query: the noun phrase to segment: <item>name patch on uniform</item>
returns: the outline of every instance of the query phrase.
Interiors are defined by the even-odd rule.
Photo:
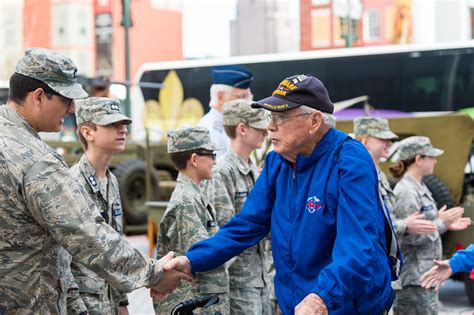
[[[421,212],[424,212],[434,210],[434,206],[432,205],[426,205],[428,206],[424,206],[421,208]]]
[[[247,192],[249,191],[244,191],[242,192],[236,192],[235,194],[235,198],[243,198],[247,197],[249,193]]]
[[[208,222],[207,220],[207,227],[216,227],[217,225],[218,224],[214,221],[209,220]]]
[[[112,206],[112,212],[113,216],[121,216],[122,214],[122,212],[120,204],[118,201],[115,201]]]

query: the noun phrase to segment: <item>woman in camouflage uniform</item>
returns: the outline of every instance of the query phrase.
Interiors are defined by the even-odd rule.
[[[433,259],[441,259],[442,247],[440,235],[448,230],[463,230],[470,224],[469,218],[461,218],[464,209],[457,207],[447,210],[445,205],[438,211],[436,203],[427,187],[422,181],[422,176],[432,175],[436,161],[436,157],[442,154],[443,150],[433,148],[428,137],[408,137],[399,143],[399,162],[390,169],[394,177],[402,177],[394,189],[395,197],[394,209],[397,217],[403,219],[414,213],[423,213],[425,219],[431,220],[438,227],[436,232],[425,235],[419,235],[403,234],[399,240],[405,263],[401,273],[402,289],[397,293],[394,304],[394,314],[438,314],[438,297],[436,291],[432,289],[426,290],[420,286],[419,277],[433,266]]]

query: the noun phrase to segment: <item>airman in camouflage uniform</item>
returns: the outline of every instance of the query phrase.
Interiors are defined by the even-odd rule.
[[[231,217],[239,213],[259,174],[259,170],[249,157],[251,151],[260,147],[266,135],[266,126],[268,121],[263,110],[250,108],[252,102],[244,100],[229,101],[223,105],[223,121],[227,134],[231,139],[231,146],[227,153],[219,160],[215,168],[212,181],[208,182],[206,193],[216,210],[218,225],[222,226],[228,222]],[[265,256],[265,239],[256,245],[246,250],[232,261],[229,267],[230,299],[231,314],[270,314],[269,300],[270,284],[265,268],[265,259],[272,259]],[[239,132],[239,128],[246,128],[247,140],[240,135],[235,135]],[[232,128],[233,132],[229,132],[228,128]]]
[[[0,314],[66,314],[66,292],[70,280],[59,270],[61,245],[75,258],[106,279],[111,285],[125,292],[145,286],[164,292],[170,291],[180,278],[187,279],[184,274],[163,272],[162,263],[145,257],[134,249],[115,232],[105,221],[97,208],[90,207],[86,192],[69,173],[68,168],[62,157],[39,138],[38,131],[59,131],[64,116],[74,111],[74,99],[88,96],[77,82],[77,69],[70,59],[46,49],[28,49],[17,64],[16,71],[10,79],[10,92],[8,105],[0,107],[0,215],[2,219],[0,226]]]
[[[177,179],[177,185],[172,195],[159,227],[157,243],[157,255],[173,250],[178,256],[184,254],[192,244],[208,238],[217,232],[218,228],[215,210],[209,202],[199,186],[200,180],[212,178],[212,166],[216,163],[210,158],[216,146],[211,142],[208,129],[202,127],[177,129],[168,133],[168,152],[173,162],[177,165],[172,154],[189,154],[186,158],[186,166],[182,168],[177,167],[180,172]],[[169,314],[174,306],[181,302],[192,298],[213,295],[217,295],[220,300],[218,304],[203,310],[196,310],[194,314],[214,314],[217,310],[223,314],[229,314],[228,287],[228,275],[226,266],[223,265],[211,271],[203,273],[197,273],[195,282],[188,284],[184,284],[165,299],[155,304],[156,314]],[[189,164],[194,157],[200,164],[195,168]]]
[[[88,145],[84,147],[85,151],[77,165],[73,166],[70,170],[71,175],[83,186],[95,205],[99,209],[104,220],[115,230],[120,234],[123,234],[123,218],[118,183],[116,177],[108,169],[108,162],[105,166],[106,176],[103,180],[89,159],[88,154],[95,159],[96,143],[87,141],[83,136],[79,135],[81,142],[86,141]],[[79,288],[80,295],[90,314],[118,314],[119,304],[124,306],[128,305],[127,295],[110,286],[106,281],[81,263],[73,259],[71,266],[72,272]],[[97,126],[105,126],[117,123],[121,123],[120,127],[110,126],[106,128],[115,128],[118,136],[107,138],[111,147],[116,141],[116,137],[126,135],[126,126],[132,122],[128,117],[120,113],[120,104],[118,100],[99,97],[93,97],[83,100],[76,101],[76,119],[79,130],[84,123],[91,123]],[[107,156],[111,159],[114,152],[107,148],[110,152]],[[103,153],[105,149],[101,149],[102,154],[100,155],[102,162],[105,157]],[[95,133],[101,133],[103,129],[97,129]],[[97,163],[101,162],[93,160]]]
[[[394,190],[395,196],[395,208],[396,216],[403,219],[418,211],[424,214],[426,219],[433,221],[438,228],[434,233],[426,235],[416,235],[404,234],[399,238],[402,252],[404,256],[404,266],[401,272],[401,278],[403,289],[397,292],[393,309],[395,314],[438,314],[438,302],[437,293],[432,289],[426,290],[420,287],[420,276],[433,266],[433,259],[441,259],[442,251],[442,246],[440,235],[448,229],[443,221],[438,217],[438,209],[431,193],[424,183],[416,179],[407,172],[397,184]],[[416,136],[402,140],[399,145],[399,157],[401,161],[410,159],[419,155],[434,157],[441,155],[443,151],[432,147],[429,138]]]

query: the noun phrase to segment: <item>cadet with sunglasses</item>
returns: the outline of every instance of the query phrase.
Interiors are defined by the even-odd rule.
[[[240,212],[236,215],[212,237],[193,245],[185,255],[174,259],[164,266],[165,270],[173,268],[189,273],[210,270],[222,264],[258,242],[270,232],[276,273],[274,281],[277,298],[284,314],[381,314],[390,308],[393,295],[390,283],[392,266],[389,255],[394,236],[379,199],[377,173],[371,157],[361,143],[334,128],[333,105],[322,82],[311,75],[295,75],[282,81],[271,96],[251,105],[257,108],[263,108],[271,112],[271,120],[267,127],[275,150],[267,155],[264,167]],[[386,227],[389,234],[385,237]]]
[[[177,129],[168,133],[168,153],[173,164],[179,172],[177,180],[178,183],[170,199],[169,204],[160,223],[157,242],[157,252],[158,256],[171,250],[179,254],[184,254],[193,243],[206,239],[216,233],[218,229],[216,213],[199,186],[201,180],[212,179],[212,169],[215,164],[215,146],[211,141],[208,130],[202,127]],[[225,266],[221,266],[211,271],[197,274],[194,283],[184,285],[163,300],[155,304],[156,314],[170,314],[174,306],[181,302],[197,297],[205,297],[216,294],[219,298],[219,304],[206,309],[205,314],[213,314],[217,312],[224,314],[229,314],[229,302],[228,298],[229,286],[227,270]]]
[[[39,138],[38,132],[56,132],[60,130],[64,116],[75,111],[74,99],[86,98],[87,94],[77,82],[77,68],[70,59],[46,49],[35,48],[27,50],[17,64],[15,72],[10,79],[9,101],[6,106],[0,106],[0,215],[2,219],[0,225],[0,314],[66,314],[66,295],[71,271],[63,268],[61,259],[62,246],[76,259],[105,279],[111,284],[124,292],[146,286],[166,294],[178,285],[180,279],[191,280],[189,276],[182,273],[168,273],[162,271],[162,263],[173,257],[171,253],[159,261],[149,259],[137,251],[107,224],[96,207],[92,205],[85,191],[69,173],[68,168],[62,157]]]

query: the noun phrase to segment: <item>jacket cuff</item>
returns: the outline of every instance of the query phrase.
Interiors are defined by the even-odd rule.
[[[448,230],[443,220],[439,218],[437,218],[434,222],[437,227],[439,234],[443,234],[444,233]]]
[[[330,294],[323,287],[317,286],[310,292],[317,295],[323,300],[326,305],[329,314],[335,307],[334,302]]]

